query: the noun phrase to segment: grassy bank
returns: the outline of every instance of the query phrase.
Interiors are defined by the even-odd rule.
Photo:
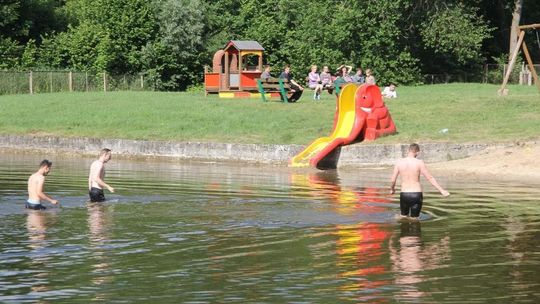
[[[97,137],[135,139],[151,139],[185,141],[203,141],[249,143],[307,144],[316,138],[330,134],[332,126],[336,99],[325,93],[321,102],[311,101],[311,92],[307,92],[297,104],[285,104],[278,102],[263,103],[260,99],[240,100],[219,99],[216,95],[204,98],[203,93],[119,92],[66,93],[0,96],[0,134],[19,134],[50,135],[70,137]],[[468,84],[449,84],[398,88],[398,98],[386,102],[400,133],[377,141],[381,143],[443,141],[466,142],[504,141],[537,139],[540,135],[540,96],[535,87],[510,86],[510,96],[498,97],[496,93],[498,87],[494,85]],[[440,133],[441,129],[448,129],[448,133]]]

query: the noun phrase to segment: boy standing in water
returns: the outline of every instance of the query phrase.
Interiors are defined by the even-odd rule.
[[[25,208],[29,209],[38,210],[43,210],[47,208],[41,204],[41,200],[47,200],[53,204],[58,204],[58,201],[53,199],[49,196],[43,192],[45,180],[45,176],[47,176],[52,166],[52,162],[45,159],[40,163],[40,167],[38,171],[30,176],[28,180],[28,199],[25,204]]]
[[[104,147],[100,152],[98,160],[96,160],[91,164],[89,178],[88,182],[89,184],[89,194],[91,202],[101,202],[105,201],[105,199],[103,191],[103,187],[107,188],[113,194],[115,189],[104,182],[105,172],[105,165],[111,158],[111,150]]]
[[[395,186],[398,175],[401,175],[401,185],[400,202],[401,216],[404,217],[409,216],[413,218],[418,218],[422,207],[423,199],[423,195],[420,180],[420,175],[422,175],[440,192],[442,196],[446,197],[450,195],[450,193],[441,187],[433,176],[429,172],[424,162],[416,158],[420,150],[419,144],[414,143],[409,146],[407,157],[403,158],[396,163],[391,180],[391,194],[395,194]]]

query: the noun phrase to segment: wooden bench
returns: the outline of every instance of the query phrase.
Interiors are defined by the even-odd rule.
[[[341,89],[349,82],[336,82],[338,83],[333,83],[330,85],[325,86],[323,89],[324,92],[324,90],[328,91],[329,94],[335,93],[337,97],[338,96],[339,96]]]
[[[345,85],[349,83],[339,79],[336,81],[335,79],[334,82],[330,85],[324,86],[323,90],[325,90],[329,92],[329,94],[335,93],[337,97],[338,96],[339,96],[341,90]],[[309,77],[306,77],[305,82],[306,80],[306,87],[312,90],[314,89],[309,88]]]
[[[271,78],[261,79],[260,78],[256,79],[258,90],[261,95],[262,100],[265,102],[267,101],[266,94],[273,93],[279,93],[283,102],[288,102],[288,94],[291,89],[290,85],[287,79],[279,78]]]
[[[323,91],[328,91],[329,94],[332,94],[334,90],[334,85],[332,82],[332,85],[326,85],[323,87]],[[309,86],[309,77],[306,77],[305,80],[305,88],[312,90],[315,90]]]

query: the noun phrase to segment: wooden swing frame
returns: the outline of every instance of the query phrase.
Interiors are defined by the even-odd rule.
[[[540,93],[540,83],[526,44],[524,40],[525,30],[536,29],[540,29],[540,24],[531,24],[527,25],[523,25],[518,27],[518,33],[519,31],[518,40],[516,46],[513,51],[511,55],[508,67],[501,87],[498,91],[499,95],[503,96],[508,94],[508,90],[506,87],[514,66],[518,54],[521,47],[525,56],[529,69],[531,72],[535,83]]]

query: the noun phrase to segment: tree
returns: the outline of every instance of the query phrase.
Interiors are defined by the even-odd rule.
[[[485,21],[478,17],[473,9],[467,8],[461,5],[448,7],[435,14],[431,15],[422,25],[420,31],[425,46],[432,49],[436,53],[441,53],[452,56],[458,64],[466,64],[472,62],[476,62],[480,60],[480,51],[483,40],[489,37],[491,30],[488,26]]]
[[[202,64],[200,55],[204,50],[203,42],[204,28],[204,4],[197,0],[162,0],[154,2],[154,9],[159,29],[156,39],[147,43],[142,50],[142,63],[145,70],[154,84],[155,89],[166,89],[170,90],[183,89],[196,82],[201,80],[198,76],[202,74]]]
[[[392,82],[407,84],[419,83],[423,73],[471,73],[480,71],[479,64],[507,55],[511,21],[515,26],[520,23],[538,23],[540,19],[540,2],[536,0],[393,0],[343,1],[313,0],[103,0],[0,0],[0,68],[45,67],[123,73],[147,72],[149,79],[154,81],[156,89],[178,90],[201,81],[203,63],[209,64],[215,51],[222,48],[228,40],[258,40],[265,48],[266,62],[280,68],[287,63],[292,65],[297,77],[305,77],[311,64],[328,65],[333,68],[343,64],[372,68],[381,84]],[[525,35],[526,42],[536,44],[536,35]],[[533,57],[540,55],[540,48],[530,48]]]
[[[41,36],[56,31],[61,31],[65,29],[65,19],[61,9],[62,1],[54,0],[0,0],[0,68],[25,68],[27,63],[35,64],[35,53],[30,55],[31,49],[36,47],[41,41]],[[33,60],[28,56],[34,56]]]
[[[515,49],[517,45],[518,39],[518,34],[519,30],[518,28],[520,24],[521,17],[523,5],[523,0],[514,0],[514,7],[512,15],[512,19],[510,31],[510,33],[509,54],[512,54]]]
[[[49,41],[43,43],[43,56],[40,61],[44,64],[48,62],[53,66],[74,69],[84,70],[107,71],[113,73],[135,73],[142,70],[141,53],[143,47],[155,37],[157,30],[151,6],[147,1],[141,0],[71,0],[66,4],[69,9],[70,26],[67,31],[54,36],[48,36]]]
[[[415,84],[420,82],[420,60],[412,51],[406,34],[403,30],[409,13],[410,2],[406,0],[388,1],[368,1],[360,4],[354,9],[359,12],[354,20],[358,20],[352,30],[353,36],[352,42],[356,42],[351,51],[351,56],[355,62],[360,62],[364,69],[369,68],[373,70],[377,78],[377,82],[381,84],[387,84],[391,82],[401,84]]]

